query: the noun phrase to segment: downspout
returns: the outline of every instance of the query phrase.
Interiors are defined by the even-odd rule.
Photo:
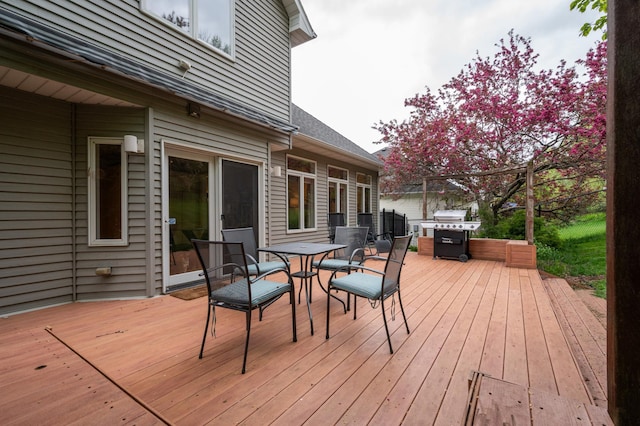
[[[72,196],[71,204],[71,253],[72,257],[71,261],[72,275],[72,302],[77,302],[77,256],[76,233],[76,186],[77,182],[76,159],[76,155],[77,151],[76,146],[77,139],[76,138],[76,115],[77,113],[75,104],[71,104],[71,176],[71,198]]]
[[[268,232],[266,236],[265,244],[271,245],[271,226],[270,224],[272,220],[271,213],[272,194],[271,189],[272,176],[271,171],[272,166],[271,147],[271,142],[267,142],[267,170],[264,172],[267,176],[267,198],[265,201],[265,213],[267,220],[265,220],[265,226],[268,226]],[[291,135],[289,138],[291,142]]]
[[[153,132],[154,112],[152,108],[147,108],[145,117],[144,142],[145,185],[145,199],[146,221],[145,225],[146,233],[146,248],[145,252],[146,262],[146,292],[148,297],[155,297],[155,264],[156,260],[154,255],[155,251],[155,239],[154,224],[155,213],[153,210],[154,202],[154,173],[152,161],[155,157],[153,149],[154,134]],[[166,260],[161,256],[161,263]],[[164,223],[161,219],[159,223]]]

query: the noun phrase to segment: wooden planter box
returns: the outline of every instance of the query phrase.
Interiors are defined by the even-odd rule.
[[[537,264],[536,249],[535,245],[530,245],[525,241],[520,241],[512,240],[507,243],[506,250],[506,265],[509,267],[526,268],[531,269],[536,268]]]
[[[476,239],[472,238],[469,242],[469,252],[472,259],[503,261],[510,267],[533,269],[537,268],[536,245],[528,245],[526,241],[510,240],[488,239],[480,238]],[[418,254],[422,255],[433,256],[433,238],[422,236],[418,238]]]

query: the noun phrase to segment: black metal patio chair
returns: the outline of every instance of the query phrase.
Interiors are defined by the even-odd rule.
[[[340,212],[335,213],[328,213],[329,237],[330,243],[333,243],[335,238],[335,230],[337,226],[345,226],[345,214]]]
[[[235,242],[243,242],[245,253],[247,257],[248,275],[255,276],[277,269],[284,268],[289,269],[290,263],[288,259],[285,255],[274,253],[280,260],[258,262],[259,257],[254,230],[251,226],[246,228],[226,229],[221,230],[224,241]]]
[[[364,250],[368,231],[368,227],[354,227],[336,226],[335,233],[334,243],[346,245],[346,248],[327,253],[321,258],[312,262],[312,269],[319,270],[336,271],[344,266],[353,265],[363,265],[366,259]],[[349,304],[350,298],[348,298],[346,306],[341,299],[337,299],[342,303],[346,313],[349,308]],[[327,288],[322,284],[319,273],[316,277],[322,289]]]
[[[391,354],[393,350],[386,318],[385,300],[397,294],[407,333],[410,333],[400,294],[400,275],[406,253],[412,236],[395,237],[385,265],[384,271],[380,271],[361,265],[347,265],[333,272],[328,283],[326,337],[329,338],[330,307],[331,298],[329,294],[331,290],[340,290],[354,295],[353,313],[356,320],[357,298],[362,297],[368,299],[374,307],[380,304],[389,346]],[[395,303],[391,303],[391,310],[392,318],[395,319]],[[338,273],[353,271],[349,274],[338,276]]]
[[[358,213],[357,218],[358,226],[366,226],[369,230],[367,235],[366,246],[371,256],[378,256],[384,253],[389,253],[393,238],[390,233],[376,234],[373,219],[373,213]]]
[[[242,373],[245,373],[251,326],[251,314],[254,309],[264,309],[288,292],[292,314],[293,341],[297,342],[295,307],[295,289],[292,278],[287,268],[275,269],[252,278],[247,275],[248,266],[246,262],[247,257],[242,242],[232,242],[197,240],[192,240],[201,265],[208,292],[207,318],[199,358],[202,358],[210,320],[212,324],[212,333],[215,337],[216,307],[246,312],[246,337],[242,369]],[[263,279],[269,274],[284,273],[287,277],[288,282],[277,282]]]

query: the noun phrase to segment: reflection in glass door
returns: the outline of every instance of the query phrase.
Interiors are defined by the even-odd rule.
[[[168,219],[170,251],[169,266],[170,279],[168,283],[172,286],[197,279],[198,272],[200,267],[195,250],[190,242],[191,238],[209,239],[209,162],[190,159],[173,156],[168,156]]]
[[[227,160],[222,160],[222,217],[223,228],[230,229],[248,227],[253,227],[256,237],[259,235],[258,174],[258,166]]]

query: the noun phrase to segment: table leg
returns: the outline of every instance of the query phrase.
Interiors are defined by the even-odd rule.
[[[301,297],[302,288],[304,285],[306,302],[309,316],[310,323],[311,335],[314,335],[313,319],[310,304],[311,303],[310,296],[310,289],[309,282],[311,279],[311,286],[312,284],[312,279],[314,274],[309,272],[309,264],[310,266],[309,256],[303,256],[301,255],[300,259],[301,267],[301,271],[291,275],[295,277],[301,279],[301,287],[299,291],[298,303],[300,303]],[[305,261],[303,262],[303,257],[305,257]]]

